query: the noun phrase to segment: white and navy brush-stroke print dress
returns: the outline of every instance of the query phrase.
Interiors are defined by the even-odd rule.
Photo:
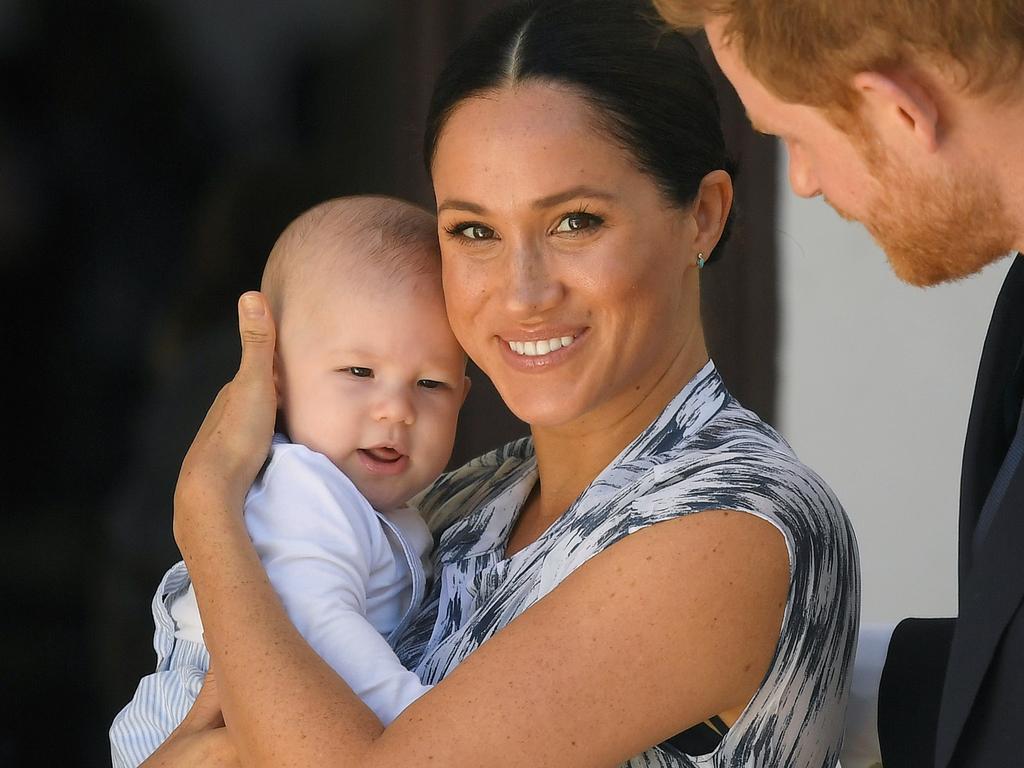
[[[519,439],[439,479],[418,502],[435,536],[434,583],[420,614],[397,644],[398,656],[428,684],[438,683],[477,647],[560,584],[574,569],[627,535],[657,523],[706,510],[739,510],[769,521],[785,535],[791,561],[791,583],[779,645],[764,682],[738,720],[722,736],[695,748],[692,731],[652,748],[624,764],[632,768],[747,766],[818,768],[835,765],[839,754],[859,617],[859,576],[855,537],[842,508],[826,484],[798,460],[780,435],[730,396],[711,362],[667,406],[661,415],[604,470],[572,506],[535,542],[506,559],[505,547],[520,508],[538,477],[531,440]]]

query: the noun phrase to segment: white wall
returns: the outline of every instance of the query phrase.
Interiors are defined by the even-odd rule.
[[[888,621],[910,615],[927,616],[956,615],[956,549],[960,459],[978,360],[995,297],[1010,263],[1008,259],[961,283],[924,290],[903,285],[892,275],[883,255],[860,226],[843,222],[822,200],[801,201],[788,190],[784,157],[780,176],[781,346],[778,426],[804,461],[816,469],[837,492],[855,526],[860,546],[863,577],[863,621]]]

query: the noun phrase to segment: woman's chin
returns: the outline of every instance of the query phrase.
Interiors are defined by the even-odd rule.
[[[541,428],[554,428],[570,423],[579,417],[581,409],[578,404],[578,398],[570,395],[560,396],[556,393],[546,392],[539,396],[537,392],[525,393],[504,393],[499,388],[499,393],[508,408],[518,419],[528,424],[532,429]]]

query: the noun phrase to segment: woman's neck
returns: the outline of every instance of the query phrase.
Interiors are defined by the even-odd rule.
[[[629,443],[651,424],[682,388],[709,361],[703,335],[698,328],[680,349],[659,376],[653,377],[648,384],[622,393],[598,409],[567,424],[554,427],[534,427],[532,431],[539,476],[539,491],[532,496],[532,513],[551,522],[561,515],[565,510]]]

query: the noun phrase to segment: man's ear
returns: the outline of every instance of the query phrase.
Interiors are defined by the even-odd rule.
[[[856,74],[851,82],[863,99],[863,106],[872,125],[882,129],[902,128],[911,130],[913,140],[929,154],[937,150],[940,137],[939,106],[931,88],[923,81],[912,73],[888,74],[869,71]]]
[[[472,380],[467,374],[464,378],[464,387],[462,397],[462,403],[460,403],[460,407],[464,404],[472,385]]]

